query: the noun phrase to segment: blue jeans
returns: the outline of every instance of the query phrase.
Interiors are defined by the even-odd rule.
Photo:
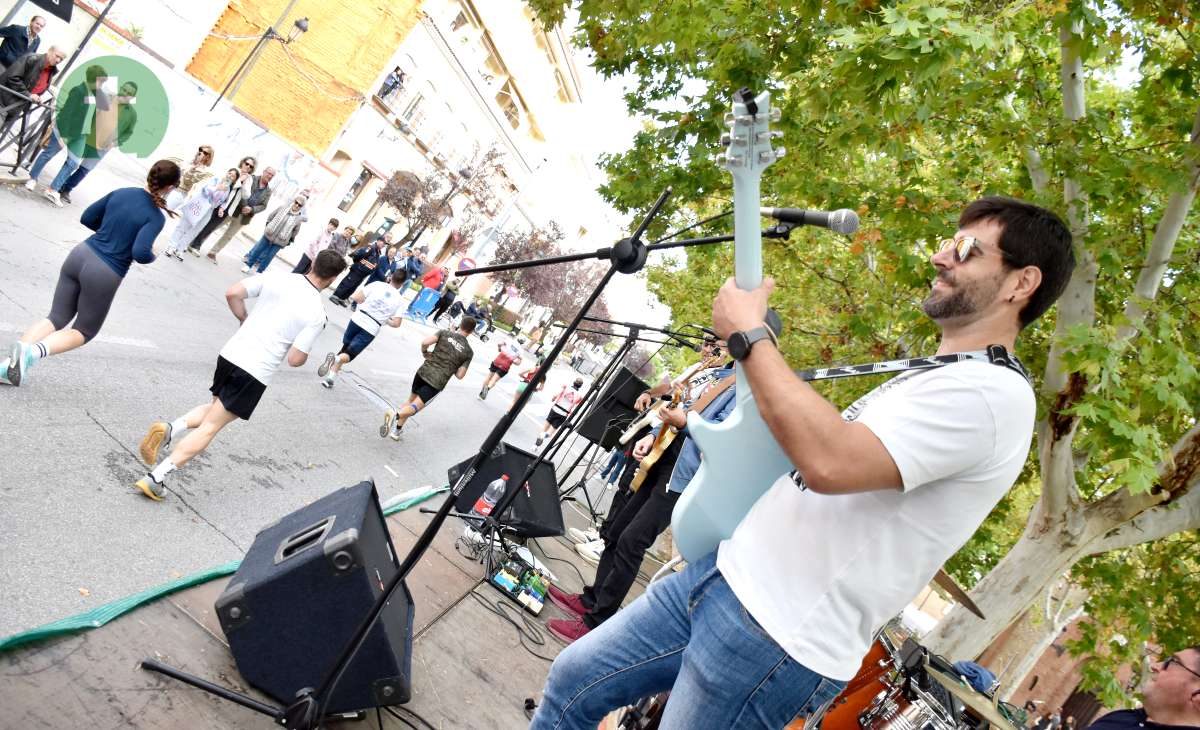
[[[599,478],[604,481],[606,478],[609,484],[615,484],[621,474],[622,466],[625,462],[627,458],[622,446],[615,447],[609,460],[600,473]]]
[[[789,657],[744,609],[716,567],[716,552],[651,585],[644,595],[562,651],[552,665],[543,698],[529,730],[565,729],[593,730],[608,712],[646,696],[672,690],[660,727],[666,730],[698,728],[781,728],[797,717],[811,714],[841,691],[846,683],[821,676]]]
[[[57,134],[51,134],[47,145],[43,151],[38,155],[29,171],[31,179],[37,180],[44,169],[59,152],[63,150],[63,146]],[[55,177],[50,185],[50,189],[61,191],[63,187],[80,166],[82,160],[68,150],[68,156],[59,172]]]
[[[252,269],[257,265],[257,272],[263,273],[274,257],[282,248],[282,246],[270,243],[264,234],[250,251],[245,260],[246,265]]]
[[[105,151],[99,153],[94,157],[86,157],[80,160],[78,166],[63,183],[55,188],[62,194],[69,194],[101,161],[106,153]],[[60,179],[57,176],[54,182],[56,185]]]

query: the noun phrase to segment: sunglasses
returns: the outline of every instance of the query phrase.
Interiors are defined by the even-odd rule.
[[[255,165],[255,162],[251,160],[244,160],[239,164],[242,166],[247,166],[253,169]]]
[[[1164,671],[1168,670],[1173,663],[1187,672],[1200,679],[1200,673],[1194,671],[1186,666],[1179,657],[1175,655],[1171,655],[1161,662],[1160,668]]]
[[[964,236],[960,238],[950,238],[942,239],[938,244],[938,252],[943,252],[949,249],[953,249],[958,263],[965,263],[976,249],[982,255],[984,251],[982,241],[972,236]],[[1007,252],[997,246],[999,254],[1004,262],[1016,266]]]

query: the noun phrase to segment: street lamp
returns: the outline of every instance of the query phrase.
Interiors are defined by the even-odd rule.
[[[263,33],[250,53],[244,60],[226,84],[210,109],[211,113],[219,103],[225,97],[226,91],[231,104],[242,83],[249,74],[262,48],[267,41],[274,39],[286,45],[298,40],[309,28],[309,22],[306,17],[295,20],[287,37],[281,36],[271,25]],[[294,0],[276,22],[281,22],[290,10]],[[236,82],[236,86],[230,92],[230,86]]]

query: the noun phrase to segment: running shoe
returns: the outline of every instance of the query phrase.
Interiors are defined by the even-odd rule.
[[[160,421],[152,424],[139,446],[140,454],[144,462],[150,466],[155,466],[160,459],[161,452],[170,445],[172,434],[172,427],[170,423]]]
[[[12,345],[9,356],[6,378],[11,385],[19,387],[32,364],[33,358],[32,348],[18,341]]]
[[[319,367],[317,373],[319,377],[325,377],[329,372],[336,357],[335,353],[331,352],[327,354],[327,355],[323,363]]]
[[[605,546],[603,540],[598,540],[594,542],[580,544],[575,546],[576,552],[588,562],[593,565],[598,565]]]
[[[250,266],[246,265],[244,265],[241,269],[242,274],[243,273],[249,273],[250,271]]]
[[[391,439],[398,442],[400,441],[402,426],[398,419],[396,423],[389,435]]]
[[[165,495],[165,487],[164,483],[158,481],[148,472],[144,477],[136,481],[134,486],[142,492],[147,497],[156,501],[162,501]]]
[[[333,374],[329,374],[324,377],[321,381],[321,385],[327,389],[331,389],[334,387],[335,381]]]
[[[378,431],[381,438],[386,438],[392,433],[393,427],[396,421],[396,412],[389,409],[385,414],[383,423]]]
[[[65,204],[58,192],[52,189],[48,189],[42,194],[45,198],[55,205],[60,208],[64,207]]]
[[[199,258],[200,256],[199,249],[189,246],[187,249],[188,252],[195,257]]]
[[[210,252],[211,253],[206,254],[206,258],[210,260],[214,265],[218,265],[218,261],[216,255]]]
[[[484,388],[480,391],[479,398],[481,400],[486,400],[489,390],[488,388]]]
[[[33,192],[37,192],[37,183],[35,179],[30,179],[24,184],[24,188],[29,191]]]

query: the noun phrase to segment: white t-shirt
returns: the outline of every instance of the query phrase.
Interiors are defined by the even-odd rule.
[[[888,450],[902,477],[903,489],[826,496],[798,486],[789,475],[780,478],[759,500],[719,549],[717,566],[746,610],[791,657],[828,678],[846,681],[855,676],[875,632],[912,600],[943,565],[970,537],[1017,478],[1030,448],[1035,412],[1034,393],[1018,373],[986,362],[961,362],[927,372],[906,373],[880,386],[864,407],[843,412],[866,425]]]
[[[327,322],[320,291],[303,275],[280,272],[273,272],[250,277],[241,282],[250,298],[258,298],[245,321],[220,351],[221,356],[248,373],[266,386],[292,346],[307,354]]]
[[[370,284],[363,289],[364,299],[350,320],[372,335],[377,335],[383,324],[396,315],[402,304],[402,298],[399,290],[389,283],[378,281]]]

